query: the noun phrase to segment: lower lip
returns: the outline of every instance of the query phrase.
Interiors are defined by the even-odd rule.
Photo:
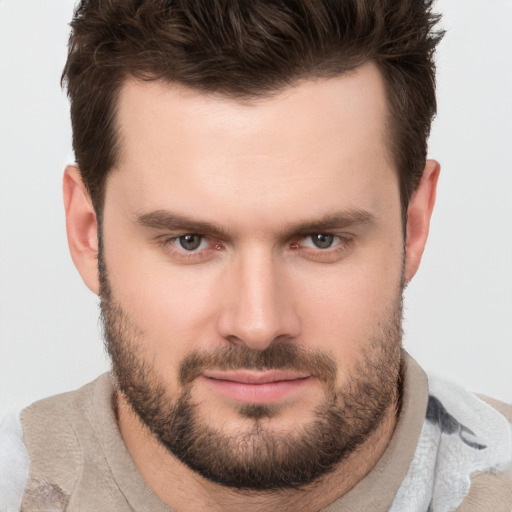
[[[277,381],[268,383],[252,384],[216,379],[202,377],[212,389],[218,393],[224,396],[239,402],[257,404],[266,404],[278,402],[288,398],[305,386],[311,381],[311,377],[292,380]]]

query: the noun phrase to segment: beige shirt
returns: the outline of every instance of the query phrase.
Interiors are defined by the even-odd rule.
[[[24,410],[22,416],[25,443],[31,460],[29,481],[23,499],[23,512],[47,512],[59,510],[87,512],[109,511],[168,512],[173,510],[158,499],[143,479],[126,449],[118,429],[112,406],[114,389],[110,376],[106,374],[78,390],[39,401]],[[412,462],[425,417],[428,398],[428,385],[426,375],[413,359],[406,355],[406,367],[401,412],[394,434],[385,452],[369,474],[346,494],[322,510],[326,512],[387,512]],[[461,512],[512,512],[512,477],[510,472],[504,471],[497,474],[486,472],[473,476],[469,493],[457,510]],[[493,406],[512,416],[512,408],[493,401]]]

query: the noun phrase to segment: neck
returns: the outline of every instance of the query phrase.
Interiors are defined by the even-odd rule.
[[[240,510],[264,512],[279,510],[285,512],[300,510],[305,512],[316,511],[326,506],[345,494],[368,474],[384,452],[392,436],[397,420],[397,400],[390,406],[379,425],[363,444],[341,462],[332,472],[305,488],[273,491],[240,491],[209,482],[183,464],[172,455],[160,444],[143,424],[120,394],[117,399],[117,415],[121,434],[128,451],[142,476],[154,493],[165,503],[171,507],[182,512],[196,512],[204,510],[215,512],[236,512]]]

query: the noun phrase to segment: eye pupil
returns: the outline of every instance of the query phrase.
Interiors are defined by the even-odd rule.
[[[183,235],[179,237],[179,241],[180,245],[183,249],[191,251],[197,249],[201,243],[202,239],[201,235],[193,234],[186,234],[188,235]]]
[[[317,234],[311,235],[311,238],[314,245],[319,248],[324,249],[329,248],[332,244],[334,239],[333,235],[319,233]]]

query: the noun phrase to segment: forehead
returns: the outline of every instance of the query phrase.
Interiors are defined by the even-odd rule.
[[[159,81],[150,82],[128,81],[123,85],[119,99],[117,120],[120,137],[120,162],[107,181],[107,197],[111,181],[135,208],[167,208],[172,195],[173,203],[184,208],[200,195],[203,204],[223,196],[231,201],[238,196],[243,202],[243,208],[261,210],[265,204],[274,205],[309,195],[325,201],[336,200],[333,194],[345,190],[355,198],[367,189],[378,188],[378,181],[387,180],[396,186],[396,175],[389,157],[386,139],[387,111],[385,89],[380,73],[373,64],[366,64],[353,72],[336,78],[305,81],[269,97],[242,102],[217,95],[194,91],[184,87]],[[332,199],[328,197],[328,189],[332,189]]]
[[[178,127],[182,138],[188,137],[199,142],[202,136],[221,140],[228,137],[241,139],[251,131],[259,136],[252,140],[253,147],[280,144],[284,151],[288,146],[306,139],[313,143],[328,132],[342,145],[348,145],[351,140],[351,131],[364,123],[369,135],[379,142],[385,135],[387,112],[385,89],[381,74],[375,65],[368,63],[353,71],[334,78],[302,81],[275,94],[241,101],[219,94],[199,92],[178,84],[170,84],[161,80],[147,82],[129,80],[123,84],[119,98],[117,122],[125,142],[124,151],[138,150],[138,133],[133,132],[139,128],[149,129],[148,122],[156,129]]]

